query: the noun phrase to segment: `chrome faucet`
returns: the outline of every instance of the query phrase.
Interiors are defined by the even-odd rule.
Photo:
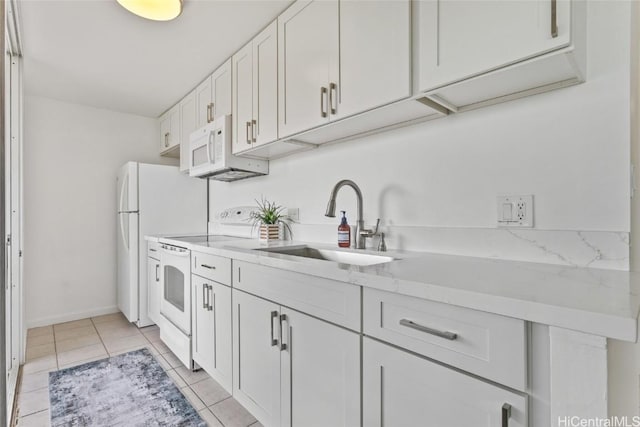
[[[377,236],[380,219],[377,220],[375,230],[367,229],[364,228],[363,212],[363,202],[361,190],[356,183],[350,180],[341,180],[332,189],[326,211],[325,216],[330,217],[335,217],[336,199],[338,191],[344,186],[350,186],[355,191],[357,199],[357,217],[356,228],[354,236],[354,248],[359,249],[365,249],[367,237]]]

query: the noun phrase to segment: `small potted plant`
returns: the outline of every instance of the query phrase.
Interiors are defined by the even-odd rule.
[[[280,231],[281,225],[286,228],[290,235],[293,234],[288,223],[290,221],[287,216],[283,213],[284,207],[278,205],[274,202],[270,202],[262,196],[261,201],[256,200],[256,202],[258,209],[252,212],[251,216],[254,227],[259,227],[259,239],[264,241],[273,240],[278,240],[280,237]]]

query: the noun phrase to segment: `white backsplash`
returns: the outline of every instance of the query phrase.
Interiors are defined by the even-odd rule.
[[[387,226],[383,228],[388,250],[406,250],[521,261],[621,270],[629,270],[629,233],[623,232],[569,231],[554,231],[527,229],[452,228],[409,226]],[[325,243],[337,243],[337,225],[326,225],[292,224],[294,240]],[[218,224],[210,223],[210,232],[225,232]],[[368,247],[375,249],[379,241],[378,237],[367,241]]]

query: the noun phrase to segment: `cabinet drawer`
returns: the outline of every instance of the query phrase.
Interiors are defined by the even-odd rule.
[[[147,241],[147,251],[148,257],[158,260],[160,259],[159,252],[159,247],[161,245],[157,242],[151,241]]]
[[[191,258],[192,262],[192,273],[229,286],[231,285],[231,259],[209,254],[197,252],[192,252]]]
[[[355,330],[360,332],[360,315],[361,311],[360,296],[360,287],[346,283],[254,264],[234,260],[234,278],[233,287],[330,322]]]
[[[520,390],[526,390],[526,330],[524,321],[436,302],[365,288],[363,303],[363,326],[365,334],[380,339],[458,368]]]

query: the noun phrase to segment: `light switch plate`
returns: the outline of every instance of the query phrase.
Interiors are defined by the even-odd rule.
[[[287,216],[290,220],[294,222],[298,222],[299,220],[299,208],[288,208],[287,211]]]
[[[533,195],[505,195],[497,197],[497,225],[500,227],[512,227],[529,228],[533,227]]]

